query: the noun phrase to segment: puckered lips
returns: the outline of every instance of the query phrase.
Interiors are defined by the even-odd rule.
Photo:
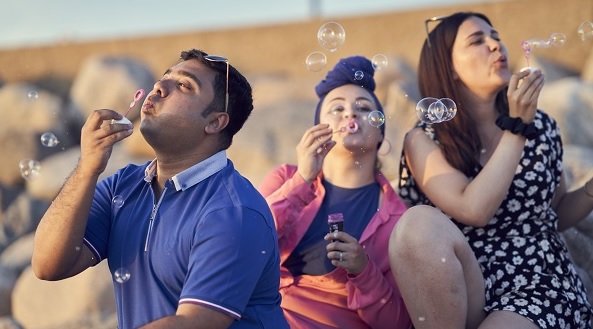
[[[356,133],[359,129],[358,123],[356,122],[357,121],[351,120],[348,124],[346,128],[347,132],[353,134],[351,133]]]

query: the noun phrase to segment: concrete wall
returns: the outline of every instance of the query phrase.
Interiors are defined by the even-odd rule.
[[[167,35],[153,35],[141,38],[108,40],[84,43],[65,40],[50,46],[6,50],[0,51],[0,80],[8,82],[38,79],[46,75],[71,80],[87,56],[98,54],[126,54],[146,62],[158,77],[176,59],[180,51],[189,48],[196,48],[228,57],[234,65],[248,75],[267,72],[291,76],[311,75],[303,63],[310,52],[322,50],[316,38],[318,28],[326,21],[336,20],[346,29],[346,41],[343,47],[333,53],[327,53],[329,66],[345,55],[360,54],[370,57],[378,53],[401,57],[415,68],[424,36],[424,19],[461,10],[479,11],[489,16],[509,49],[512,66],[524,66],[525,62],[520,46],[521,41],[532,38],[546,38],[556,31],[567,34],[567,43],[563,48],[537,49],[537,56],[550,59],[561,64],[574,71],[580,71],[593,44],[581,42],[577,35],[577,28],[584,20],[593,20],[593,0],[498,0],[479,4],[438,7],[411,11],[393,12],[369,16],[314,19],[306,22],[202,32],[190,32]]]

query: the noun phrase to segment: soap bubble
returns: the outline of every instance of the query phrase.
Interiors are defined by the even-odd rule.
[[[386,56],[382,54],[376,54],[371,60],[373,67],[375,70],[376,71],[380,71],[387,67],[388,63],[388,60]]]
[[[308,70],[312,72],[318,72],[325,68],[325,67],[327,63],[327,58],[325,54],[321,52],[313,52],[307,56],[305,63]]]
[[[448,98],[442,98],[439,100],[445,107],[445,113],[443,114],[442,121],[448,121],[454,118],[457,112],[457,108],[456,103],[452,100]]]
[[[551,37],[550,35],[551,44],[556,47],[560,47],[564,45],[566,42],[566,35],[562,33],[552,33]]]
[[[589,21],[584,21],[579,27],[577,31],[577,32],[579,36],[582,41],[585,41],[593,39],[593,22]]]
[[[118,195],[117,195],[113,197],[112,202],[114,207],[117,208],[121,208],[123,206],[125,202],[123,197]]]
[[[370,112],[367,119],[370,125],[374,127],[379,127],[385,123],[385,118],[384,114],[381,111],[375,110],[371,112]]]
[[[457,109],[455,102],[448,98],[439,99],[431,97],[427,97],[422,99],[417,103],[416,108],[416,113],[418,117],[422,122],[429,123],[438,123],[451,120],[456,115]]]
[[[45,132],[47,133],[42,134],[40,138],[41,142],[42,145],[48,147],[54,147],[59,144],[59,140],[58,139],[54,134],[50,132]]]
[[[329,22],[322,25],[319,29],[317,34],[317,38],[320,45],[325,49],[333,52],[340,48],[344,44],[345,40],[345,31],[339,23],[335,22]]]
[[[27,96],[29,100],[37,100],[39,97],[38,93],[35,91],[29,91]]]
[[[19,164],[21,176],[27,180],[33,179],[37,177],[39,175],[40,169],[40,165],[39,161],[31,159],[22,159]]]
[[[359,70],[355,72],[354,77],[355,80],[362,80],[364,77],[364,72],[363,72]]]
[[[128,270],[124,268],[120,268],[115,271],[113,275],[116,282],[121,284],[126,282],[130,279],[131,275]]]

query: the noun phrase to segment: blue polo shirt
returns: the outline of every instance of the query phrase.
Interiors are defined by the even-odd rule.
[[[85,235],[85,243],[93,251],[99,262],[107,257],[113,278],[119,328],[135,328],[163,317],[175,314],[179,304],[190,303],[206,306],[236,319],[230,328],[289,328],[280,307],[281,297],[279,293],[279,255],[276,231],[271,213],[265,200],[249,181],[238,173],[222,151],[178,174],[168,181],[160,198],[156,200],[151,184],[156,172],[156,160],[142,165],[129,165],[97,184]]]

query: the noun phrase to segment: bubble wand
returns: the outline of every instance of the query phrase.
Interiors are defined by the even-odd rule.
[[[131,122],[127,117],[127,116],[133,107],[135,106],[136,102],[140,101],[145,95],[145,91],[142,89],[138,89],[135,93],[133,99],[133,100],[130,104],[128,109],[124,115],[122,119],[118,120],[113,119],[110,124],[119,123],[131,123]]]

